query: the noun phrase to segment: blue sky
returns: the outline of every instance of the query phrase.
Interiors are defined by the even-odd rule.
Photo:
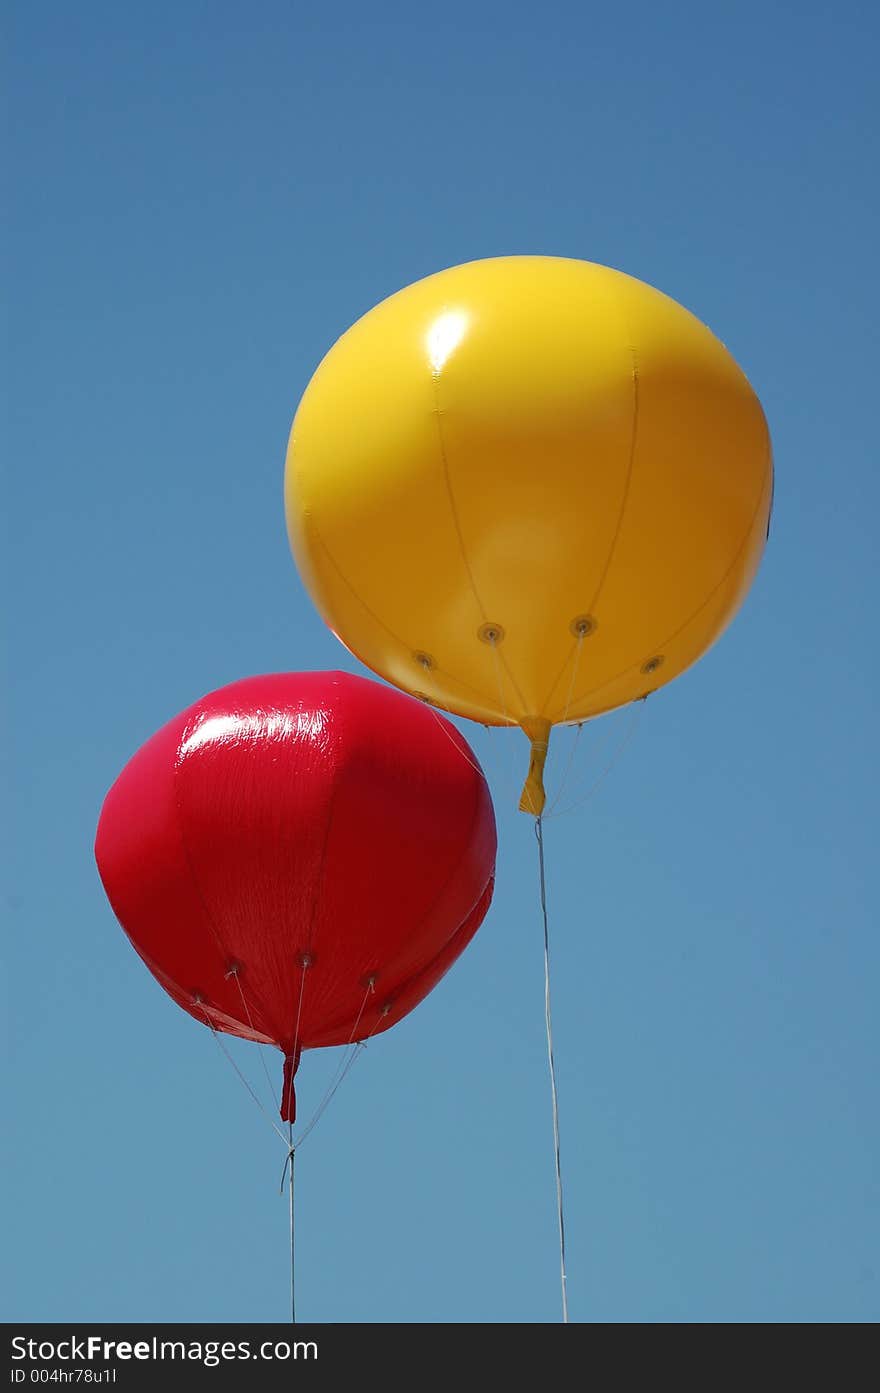
[[[725,340],[760,393],[773,433],[778,478],[771,544],[751,596],[731,630],[697,667],[648,702],[635,736],[593,799],[547,826],[571,1314],[574,1321],[853,1321],[879,1316],[876,860],[876,371],[876,6],[763,4],[359,6],[59,3],[11,6],[8,52],[11,213],[5,241],[11,305],[7,382],[9,866],[6,878],[8,1319],[282,1321],[287,1309],[286,1206],[277,1194],[281,1148],[203,1029],[174,1007],[133,954],[104,900],[91,855],[101,798],[127,758],[163,721],[207,690],[257,671],[356,667],[312,611],[287,552],[281,495],[284,448],[295,405],[321,355],[357,315],[415,278],[471,257],[536,251],[603,261],[657,285],[690,307]],[[559,1302],[534,834],[514,805],[525,741],[468,729],[497,796],[500,843],[496,904],[466,956],[414,1015],[370,1046],[298,1158],[298,1300],[302,1320],[553,1322]],[[574,795],[602,769],[609,721],[583,732],[571,786]],[[300,1077],[303,1110],[319,1098],[336,1059],[307,1055]],[[246,1047],[237,1055],[257,1083],[260,1064]]]

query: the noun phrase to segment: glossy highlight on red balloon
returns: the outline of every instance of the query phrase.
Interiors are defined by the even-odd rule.
[[[497,837],[490,794],[476,759],[460,732],[428,706],[372,681],[339,672],[258,676],[238,681],[202,698],[166,724],[129,761],[105,798],[94,847],[101,879],[115,914],[139,955],[176,1003],[210,1028],[278,1047],[286,1056],[281,1111],[286,1122],[295,1118],[293,1078],[302,1050],[365,1039],[395,1024],[429,993],[470,941],[490,907]]]

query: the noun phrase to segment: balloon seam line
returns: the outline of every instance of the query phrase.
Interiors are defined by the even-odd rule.
[[[727,568],[708,594],[680,625],[652,648],[654,652],[662,651],[678,638],[698,617],[711,602],[715,596],[729,578],[747,545],[764,500],[766,480],[761,488],[757,502],[740,542]],[[626,677],[630,672],[639,667],[642,660],[637,661],[576,698],[572,705],[577,706],[589,697]],[[620,704],[625,705],[640,700],[639,696]]]

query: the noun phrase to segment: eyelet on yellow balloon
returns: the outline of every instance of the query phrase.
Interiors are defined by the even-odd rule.
[[[728,351],[698,319],[666,295],[620,272],[587,262],[549,257],[510,257],[467,263],[413,284],[371,310],[339,339],[315,372],[297,411],[288,448],[285,491],[289,536],[303,579],[325,620],[351,651],[378,674],[410,693],[424,676],[412,655],[431,655],[432,703],[485,724],[519,725],[531,739],[531,767],[521,807],[537,816],[543,808],[542,770],[551,727],[582,721],[643,697],[648,672],[656,690],[694,663],[722,632],[743,601],[763,552],[771,503],[772,461],[768,430],[758,398]]]

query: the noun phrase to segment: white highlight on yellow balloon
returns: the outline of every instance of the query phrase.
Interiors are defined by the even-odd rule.
[[[435,375],[441,371],[451,354],[463,339],[469,323],[469,315],[465,312],[460,310],[446,311],[436,319],[428,332],[426,341],[431,365]]]

